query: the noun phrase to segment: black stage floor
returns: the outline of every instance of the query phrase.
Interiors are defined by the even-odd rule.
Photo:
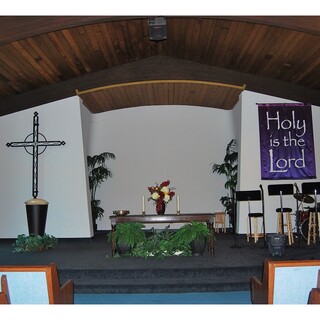
[[[57,264],[61,285],[68,279],[73,279],[75,286],[75,293],[151,293],[196,292],[241,291],[250,290],[249,284],[251,276],[256,276],[261,278],[263,262],[265,258],[281,260],[301,260],[320,259],[320,249],[319,244],[307,246],[304,240],[291,246],[286,246],[282,256],[272,256],[268,247],[261,238],[256,244],[248,243],[244,236],[236,236],[222,233],[216,234],[215,251],[213,257],[206,252],[203,256],[189,257],[169,257],[164,259],[127,257],[111,258],[111,245],[106,241],[107,236],[106,232],[98,232],[93,239],[59,239],[58,245],[50,250],[38,253],[12,253],[14,240],[0,240],[0,265],[26,265],[47,264],[53,262]]]
[[[290,246],[286,245],[283,255],[273,257],[270,253],[268,246],[260,238],[257,244],[248,243],[243,235],[224,234],[220,233],[216,234],[215,247],[215,252],[212,257],[206,252],[203,256],[191,257],[170,257],[165,259],[147,258],[118,258],[116,259],[111,257],[111,246],[106,239],[106,232],[98,232],[93,239],[86,238],[76,239],[60,239],[57,246],[47,251],[38,253],[13,253],[13,247],[14,239],[0,239],[0,265],[44,264],[55,262],[59,268],[66,269],[96,269],[117,268],[130,269],[160,267],[180,268],[183,264],[183,268],[189,267],[194,268],[206,266],[207,267],[241,267],[262,266],[264,259],[267,258],[284,260],[320,259],[320,248],[319,244],[314,244],[307,246],[306,242],[303,238],[299,244],[296,240],[294,245]]]

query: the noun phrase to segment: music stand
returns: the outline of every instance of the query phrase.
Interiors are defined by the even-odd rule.
[[[268,193],[270,196],[275,195],[280,195],[281,190],[282,191],[282,195],[293,195],[293,184],[276,184],[274,185],[268,185]]]
[[[302,183],[302,193],[305,194],[312,194],[312,195],[316,193],[316,194],[320,194],[320,182],[305,182],[307,183]]]
[[[250,214],[250,201],[255,201],[262,200],[262,216],[263,220],[264,240],[264,244],[265,242],[265,230],[264,211],[264,203],[262,186],[260,184],[261,191],[259,190],[236,191],[236,202],[241,201],[248,201],[248,209]]]
[[[280,197],[280,201],[281,215],[282,229],[281,227],[282,234],[284,234],[283,215],[283,203],[282,196],[285,195],[293,195],[294,191],[293,186],[293,184],[277,184],[275,185],[268,185],[268,194],[271,196],[275,195],[279,195]]]

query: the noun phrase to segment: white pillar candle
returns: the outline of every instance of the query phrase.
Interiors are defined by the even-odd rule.
[[[145,211],[145,196],[142,196],[142,213],[146,212]]]
[[[177,209],[178,214],[180,211],[180,197],[178,194],[176,199],[177,203],[176,202]]]

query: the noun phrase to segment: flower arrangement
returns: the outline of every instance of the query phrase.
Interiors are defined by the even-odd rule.
[[[171,191],[175,188],[169,187],[170,183],[170,180],[165,180],[167,181],[163,181],[160,185],[157,182],[155,186],[149,187],[148,188],[148,189],[151,194],[151,196],[147,199],[149,200],[153,200],[156,204],[156,210],[158,211],[162,205],[163,201],[166,205],[169,201],[171,201],[176,192]]]

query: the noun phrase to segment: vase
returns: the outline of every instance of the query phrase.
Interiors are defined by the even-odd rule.
[[[156,211],[158,215],[164,215],[166,207],[166,203],[163,201],[158,201],[156,204]]]
[[[201,256],[203,253],[206,247],[207,242],[205,238],[201,238],[203,239],[196,239],[192,241],[191,241],[190,245],[192,254],[194,256]]]
[[[130,253],[132,249],[132,247],[131,246],[126,244],[118,243],[117,246],[117,250],[120,255],[125,255]]]

